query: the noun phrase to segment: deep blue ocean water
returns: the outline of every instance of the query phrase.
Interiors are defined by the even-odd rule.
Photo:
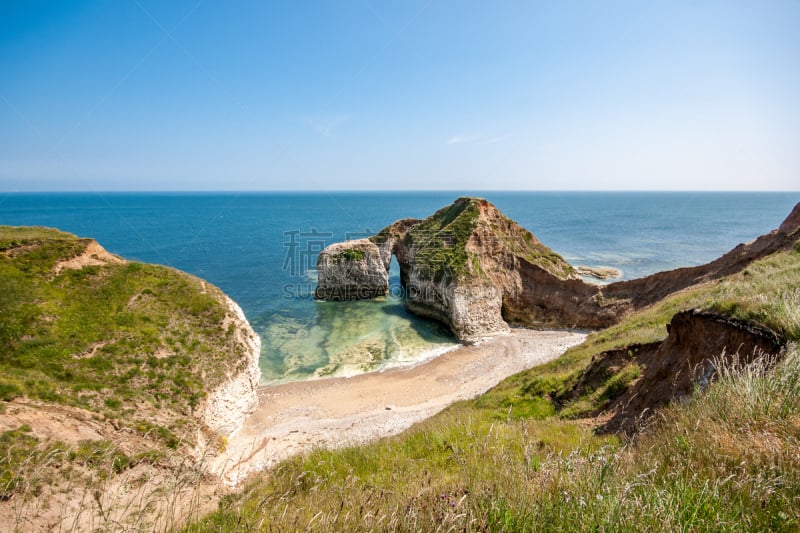
[[[332,374],[350,374],[419,359],[450,347],[454,341],[441,326],[410,316],[396,298],[350,303],[315,302],[313,298],[315,257],[324,244],[372,234],[401,217],[425,218],[460,195],[452,192],[386,193],[0,193],[0,225],[46,225],[98,240],[107,250],[130,259],[173,266],[213,282],[239,303],[262,338],[262,366],[265,382]],[[700,264],[777,227],[800,198],[800,193],[641,193],[471,192],[490,201],[575,265],[608,266],[620,269],[627,280],[662,270]],[[397,268],[393,269],[392,284],[399,284]]]

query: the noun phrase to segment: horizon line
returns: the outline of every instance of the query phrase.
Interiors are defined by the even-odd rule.
[[[719,193],[800,193],[800,189],[312,189],[175,189],[127,189],[111,190],[77,189],[29,190],[19,189],[17,190],[0,190],[0,195],[5,194],[329,194],[333,193],[350,194],[411,193],[455,193],[459,194],[480,193],[635,193],[655,193],[660,194],[687,193],[708,194]]]

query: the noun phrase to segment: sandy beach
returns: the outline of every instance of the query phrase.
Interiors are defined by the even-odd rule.
[[[228,484],[235,485],[251,473],[269,468],[286,458],[320,447],[338,447],[360,443],[399,433],[415,423],[435,414],[456,401],[472,398],[494,386],[507,376],[557,358],[568,348],[583,341],[586,335],[581,332],[513,329],[511,333],[487,339],[475,345],[459,347],[436,358],[410,368],[393,369],[345,378],[332,378],[304,381],[264,387],[259,391],[259,405],[240,430],[229,438],[225,452],[213,460],[212,467]]]

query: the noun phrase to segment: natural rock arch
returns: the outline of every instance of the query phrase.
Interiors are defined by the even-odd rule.
[[[720,258],[705,265],[663,272],[633,280],[601,285],[585,283],[569,263],[538,240],[532,233],[504,215],[485,199],[463,197],[425,219],[404,219],[397,221],[370,238],[331,245],[320,254],[318,262],[319,282],[316,298],[338,300],[370,298],[388,293],[388,271],[393,256],[399,261],[401,282],[406,291],[406,307],[413,313],[445,323],[459,340],[469,342],[508,330],[508,322],[535,327],[565,327],[598,328],[610,326],[632,311],[643,308],[679,290],[741,271],[753,261],[776,251],[794,246],[800,235],[800,203],[778,229],[747,244],[741,244]]]

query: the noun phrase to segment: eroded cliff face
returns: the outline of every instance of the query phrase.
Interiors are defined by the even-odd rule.
[[[460,341],[469,342],[508,331],[508,322],[541,327],[596,327],[613,321],[620,311],[618,302],[603,298],[600,287],[582,281],[570,264],[539,241],[532,233],[504,215],[488,201],[476,198],[461,198],[424,220],[406,219],[395,222],[369,239],[377,246],[384,270],[388,270],[392,256],[397,258],[407,299],[406,304],[410,312],[445,323]],[[351,276],[332,265],[327,258],[340,252],[337,244],[323,251],[319,265],[320,285],[316,297],[326,299],[326,292],[342,292],[359,284],[359,280],[379,276],[378,268],[369,275]]]
[[[762,326],[702,310],[687,310],[675,314],[668,326],[668,336],[664,341],[645,344],[639,344],[599,354],[585,371],[572,391],[562,401],[578,398],[596,389],[600,383],[610,375],[621,375],[625,367],[637,366],[641,375],[616,393],[609,395],[608,404],[598,414],[602,420],[601,429],[608,432],[622,431],[628,433],[636,432],[637,426],[660,407],[674,400],[687,399],[698,388],[702,388],[715,379],[717,365],[722,364],[743,366],[765,356],[779,356],[787,342],[771,330]]]
[[[234,341],[243,352],[241,364],[219,385],[209,392],[200,411],[200,418],[208,429],[221,436],[229,436],[241,427],[246,417],[254,411],[258,403],[257,389],[259,385],[261,373],[259,366],[261,346],[260,338],[251,327],[239,305],[225,295],[224,300],[229,313],[225,318],[226,327],[233,327]]]
[[[600,286],[584,282],[564,259],[542,244],[533,234],[505,216],[485,199],[461,198],[424,220],[406,219],[397,221],[368,240],[374,247],[361,243],[366,260],[353,265],[334,261],[350,243],[332,245],[323,252],[318,263],[320,282],[316,295],[322,299],[346,299],[369,298],[385,293],[389,282],[386,276],[392,256],[397,258],[401,273],[401,281],[406,290],[408,310],[447,324],[459,340],[467,342],[506,331],[508,322],[535,327],[603,328],[614,324],[627,314],[652,304],[677,291],[738,272],[755,260],[780,250],[792,247],[800,237],[800,203],[778,229],[747,244],[742,244],[720,258],[705,265],[659,273],[639,279]]]
[[[521,273],[524,264],[535,265],[554,283],[578,278],[571,266],[539,241],[528,231],[506,217],[485,199],[461,198],[452,204],[419,223],[409,226],[402,238],[396,239],[395,252],[402,270],[406,270],[405,281],[408,309],[421,315],[434,317],[448,325],[459,340],[469,342],[508,331],[506,316],[515,313],[522,315],[518,295],[523,291],[524,283]]]
[[[555,279],[536,265],[523,263],[520,267],[520,275],[523,281],[522,290],[512,297],[515,305],[505,305],[504,312],[506,319],[528,325],[545,325],[567,327],[600,328],[611,326],[630,313],[644,308],[674,293],[692,286],[719,279],[743,270],[754,261],[778,251],[792,248],[800,237],[800,203],[777,229],[746,244],[741,244],[721,257],[707,264],[657,273],[637,279],[617,282],[602,286],[589,284],[573,279],[561,280]]]

